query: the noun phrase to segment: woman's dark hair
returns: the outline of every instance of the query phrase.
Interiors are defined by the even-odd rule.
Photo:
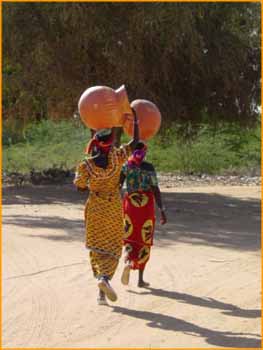
[[[145,145],[142,141],[139,141],[136,145],[135,149],[137,150],[142,149],[146,146]]]
[[[112,131],[109,135],[99,136],[97,136],[98,141],[107,142],[112,136]]]

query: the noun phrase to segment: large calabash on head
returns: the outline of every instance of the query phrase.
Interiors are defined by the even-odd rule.
[[[138,118],[140,137],[141,140],[147,140],[153,137],[158,131],[161,125],[161,114],[158,108],[155,104],[150,101],[142,99],[138,99],[131,102],[131,106],[135,111]],[[125,119],[123,127],[125,133],[132,137],[133,133],[133,117],[129,117]]]

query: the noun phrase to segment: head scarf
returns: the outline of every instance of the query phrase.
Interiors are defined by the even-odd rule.
[[[147,147],[145,143],[139,142],[139,143],[136,148],[128,159],[128,166],[129,168],[136,167],[140,167],[141,164],[145,157],[147,151]]]
[[[88,144],[85,153],[87,154],[92,153],[90,152],[95,151],[95,153],[102,152],[100,153],[108,154],[111,148],[113,140],[113,134],[112,129],[98,129],[93,137]]]

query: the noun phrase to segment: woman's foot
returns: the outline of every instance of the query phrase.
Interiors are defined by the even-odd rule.
[[[113,288],[111,286],[107,277],[101,277],[99,280],[98,285],[99,289],[103,292],[104,292],[106,296],[109,300],[113,301],[113,302],[117,300],[117,295]]]
[[[121,280],[122,284],[124,285],[128,285],[129,283],[130,273],[131,267],[128,263],[124,268],[122,273]]]
[[[149,283],[148,283],[143,280],[144,270],[143,268],[143,270],[139,269],[138,273],[139,272],[138,284],[137,286],[141,288],[146,287],[147,287],[151,284]]]
[[[150,283],[143,281],[139,281],[138,283],[138,287],[142,288],[145,287],[149,287],[150,285]]]
[[[99,295],[97,299],[98,305],[108,305],[105,294],[103,291],[99,290]]]

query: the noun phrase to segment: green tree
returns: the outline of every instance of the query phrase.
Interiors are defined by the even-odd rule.
[[[194,125],[200,123],[207,115],[209,123],[215,124],[222,120],[236,122],[242,125],[253,125],[257,118],[256,108],[260,102],[260,3],[90,3],[3,3],[3,105],[5,118],[19,118],[25,122],[29,119],[38,120],[45,118],[70,118],[76,109],[79,96],[87,87],[95,85],[106,85],[116,88],[125,83],[131,100],[138,98],[150,99],[160,107],[164,120],[163,125],[178,122],[184,125]]]

